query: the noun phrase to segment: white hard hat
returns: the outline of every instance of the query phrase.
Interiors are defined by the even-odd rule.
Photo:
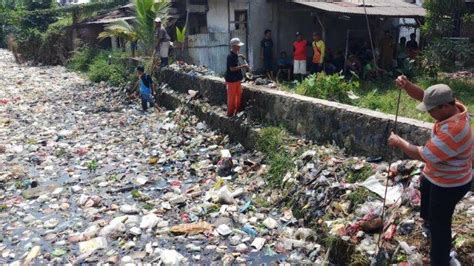
[[[157,19],[156,17],[154,21],[157,23],[161,23],[161,18],[157,17]]]

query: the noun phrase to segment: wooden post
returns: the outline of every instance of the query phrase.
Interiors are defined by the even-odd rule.
[[[318,12],[316,12],[316,17],[321,27],[321,34],[322,40],[323,40],[325,44],[326,42],[326,32],[324,24],[323,24]]]
[[[346,35],[346,44],[345,53],[344,68],[343,66],[344,71],[346,71],[347,65],[348,55],[349,51],[349,47],[350,31],[352,30],[348,29]]]

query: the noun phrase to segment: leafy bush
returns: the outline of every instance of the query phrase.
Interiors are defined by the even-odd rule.
[[[70,16],[66,16],[59,19],[55,22],[49,25],[47,30],[50,31],[60,31],[67,27],[71,26],[73,23],[72,19]]]
[[[89,64],[90,65],[97,54],[94,50],[86,46],[84,46],[80,48],[76,50],[75,50],[72,56],[69,60],[67,66],[71,69],[77,71],[83,72],[87,72],[89,68]]]
[[[102,53],[95,57],[90,66],[88,72],[88,76],[91,81],[98,82],[104,81],[108,83],[113,86],[118,86],[122,85],[127,81],[127,77],[129,72],[127,68],[123,62],[122,63],[121,57],[113,56],[118,54],[110,55],[111,57],[109,60],[109,54],[105,53]]]
[[[66,63],[69,53],[72,48],[72,45],[69,40],[70,31],[68,29],[72,22],[71,19],[65,18],[59,20],[56,22],[49,25],[46,31],[43,31],[38,28],[17,29],[16,39],[18,44],[19,50],[26,59],[49,65],[61,65]]]
[[[406,58],[401,63],[395,70],[395,74],[396,72],[397,76],[399,75],[404,75],[408,77],[409,79],[413,79],[416,75],[417,77],[417,70],[415,66],[415,60],[413,60]]]
[[[296,91],[299,94],[324,99],[345,103],[349,103],[350,101],[348,94],[351,91],[355,91],[359,86],[359,82],[355,81],[346,81],[344,77],[340,75],[336,74],[332,75],[327,75],[323,73],[319,73],[308,76],[302,83],[297,86]]]
[[[423,7],[427,10],[427,14],[425,18],[425,22],[422,27],[422,31],[425,36],[430,39],[446,36],[456,36],[455,30],[460,22],[458,18],[462,18],[464,14],[468,12],[464,0],[451,0],[447,1],[433,0],[425,1],[424,0]]]
[[[23,57],[29,60],[33,60],[39,58],[41,45],[42,45],[42,41],[43,37],[41,32],[37,29],[32,28],[21,31],[17,36],[18,49],[22,53]]]
[[[69,51],[72,50],[72,43],[69,42],[70,38],[68,37],[71,33],[68,28],[72,23],[72,18],[62,18],[56,22],[49,25],[48,29],[42,36],[42,44],[40,50],[40,57],[36,60],[42,63],[49,65],[62,65],[66,63],[69,56]]]
[[[439,71],[446,71],[450,72],[459,68],[474,66],[474,44],[468,41],[447,39],[439,39],[431,42],[429,46],[423,51],[421,58],[421,67],[427,75],[433,78],[436,78]]]

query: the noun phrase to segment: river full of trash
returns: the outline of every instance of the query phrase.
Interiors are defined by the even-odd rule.
[[[262,152],[247,150],[240,144],[230,142],[228,137],[210,129],[183,107],[173,110],[151,110],[142,114],[139,103],[126,100],[124,91],[104,84],[95,84],[63,67],[16,65],[10,53],[0,49],[0,264],[43,264],[116,263],[125,264],[158,263],[165,265],[196,264],[269,264],[330,263],[334,264],[367,263],[375,254],[378,235],[383,234],[385,248],[395,263],[421,263],[427,252],[416,210],[419,203],[418,180],[422,164],[414,161],[400,161],[394,166],[399,175],[390,182],[386,225],[381,224],[382,192],[387,165],[374,158],[348,158],[334,146],[318,146],[305,141],[297,141],[295,149],[302,150],[280,186],[271,186],[267,177],[269,172],[268,160]],[[460,260],[470,259],[473,248],[473,197],[470,193],[458,206],[454,222],[455,244]]]

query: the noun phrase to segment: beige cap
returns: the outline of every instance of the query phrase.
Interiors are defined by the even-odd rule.
[[[417,107],[418,110],[426,112],[431,110],[436,107],[440,105],[446,104],[454,101],[453,93],[451,89],[448,85],[444,84],[437,84],[430,87],[424,91],[424,95],[423,100]]]
[[[241,42],[239,38],[232,38],[230,42],[230,45],[233,46],[242,46],[245,44]]]
[[[154,21],[157,23],[161,23],[161,18],[157,17],[157,19],[156,17]]]

